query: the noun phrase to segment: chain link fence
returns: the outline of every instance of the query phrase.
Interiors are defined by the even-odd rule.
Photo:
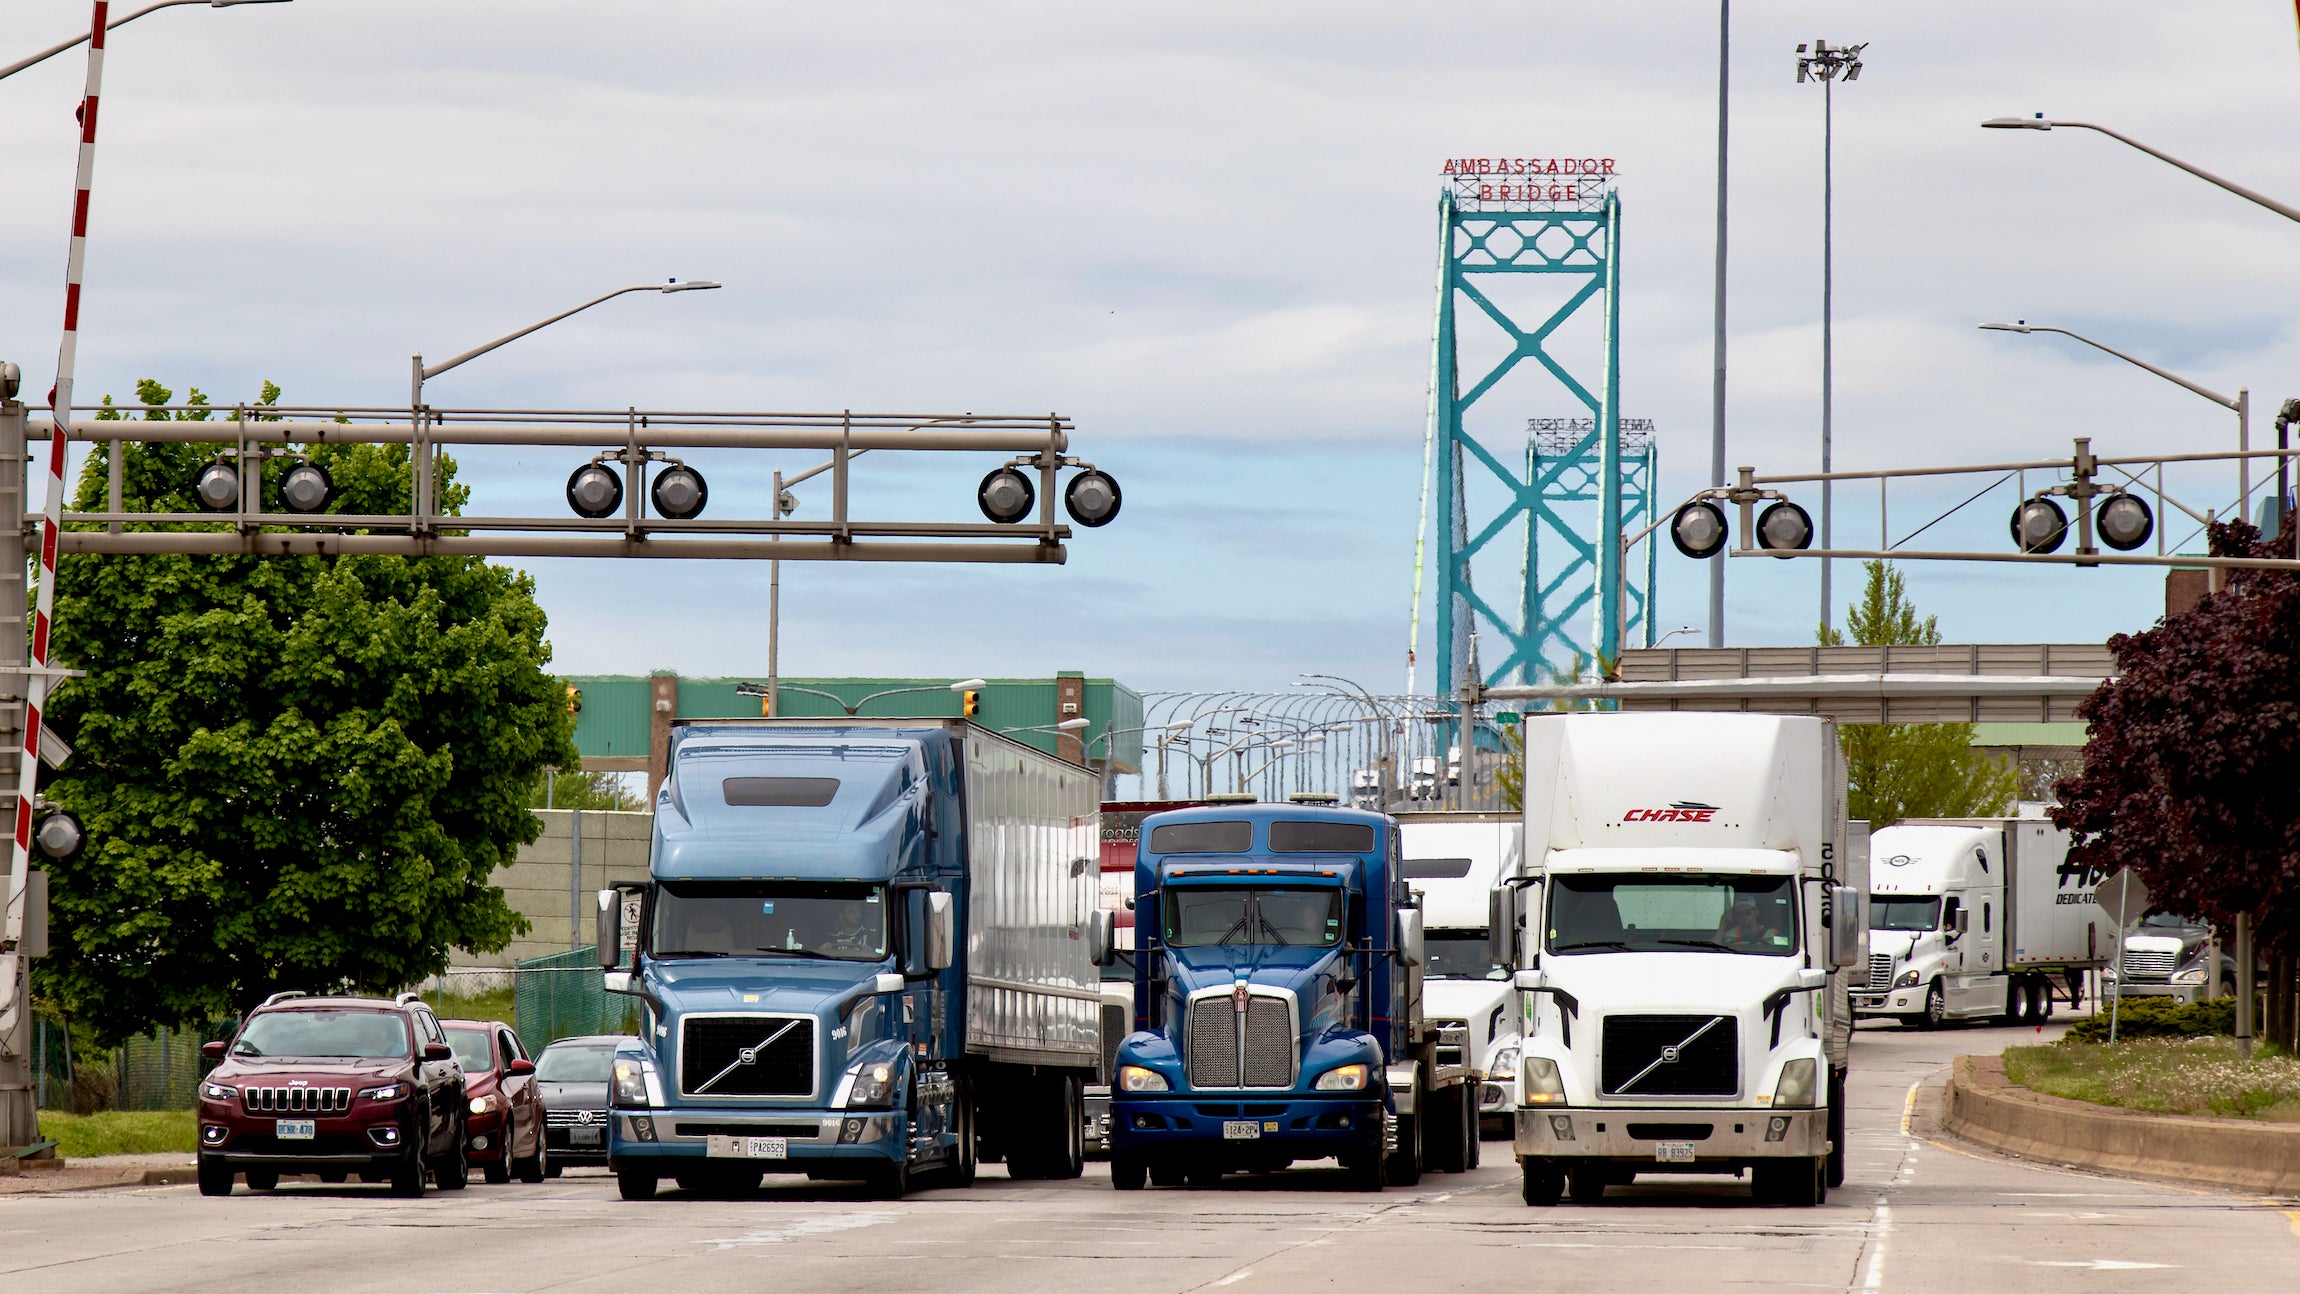
[[[638,1032],[641,1009],[633,997],[605,993],[594,945],[568,951],[519,961],[513,973],[514,1025],[523,1043],[532,1051],[539,1051],[551,1042],[564,1037]]]

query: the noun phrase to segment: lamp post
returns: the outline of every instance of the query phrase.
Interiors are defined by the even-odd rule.
[[[2090,130],[2109,137],[2294,221],[2300,221],[2300,209],[2271,198],[2202,168],[2142,143],[2108,127],[2083,121],[2047,119],[2040,113],[2031,118],[2009,117],[1992,118],[1980,123],[1985,129],[2016,129],[2048,132],[2056,128]]]
[[[871,701],[885,696],[942,691],[962,692],[986,687],[985,680],[977,678],[962,680],[945,685],[908,686],[883,690],[866,695],[850,705],[842,698],[828,691],[786,684],[781,685],[782,689],[804,693],[826,699],[839,706],[847,717],[857,717],[860,709]],[[736,691],[738,695],[766,698],[771,694],[765,685],[750,683],[738,684]]]
[[[1713,367],[1711,469],[1711,488],[1722,488],[1725,484],[1726,460],[1727,318],[1727,193],[1730,0],[1720,0],[1716,191],[1716,223],[1713,301]],[[1709,575],[1708,646],[1724,646],[1724,562],[1711,563]]]
[[[1300,677],[1305,680],[1322,680],[1338,691],[1364,701],[1380,734],[1382,752],[1377,770],[1385,803],[1395,775],[1395,755],[1390,722],[1377,699],[1366,688],[1350,679],[1323,673],[1303,672]]]
[[[1162,725],[1149,725],[1120,729],[1106,729],[1083,748],[1091,765],[1091,748],[1093,744],[1109,743],[1105,758],[1104,798],[1109,798],[1114,774],[1107,771],[1115,762],[1114,737],[1138,733],[1157,732],[1162,734],[1157,740],[1158,754],[1161,767],[1161,786],[1160,797],[1163,798],[1163,770],[1165,745],[1190,728],[1189,722],[1176,722]]]
[[[632,293],[649,291],[667,294],[698,290],[713,290],[722,287],[719,283],[706,280],[679,281],[674,279],[666,283],[636,285],[615,290],[521,328],[433,365],[426,366],[420,353],[411,357],[411,408],[421,409],[423,402],[423,385],[427,381],[504,345],[617,297]],[[260,0],[240,0],[240,2],[260,2]]]
[[[159,0],[119,17],[108,19],[104,28],[109,32],[160,9],[193,4],[204,4],[213,8],[231,7],[244,4],[284,3],[288,0]],[[86,43],[91,36],[84,32],[38,53],[0,68],[0,80]]]
[[[1797,78],[1800,83],[1817,80],[1824,88],[1824,201],[1821,472],[1832,472],[1833,358],[1833,86],[1839,78],[1851,83],[1862,71],[1861,55],[1867,43],[1834,47],[1816,39],[1809,50],[1803,43],[1798,46]],[[1831,482],[1823,479],[1820,526],[1823,549],[1831,547],[1832,507]],[[1821,625],[1831,624],[1831,559],[1822,558],[1820,591]]]
[[[2053,333],[2068,337],[2136,366],[2234,412],[2239,419],[2239,452],[2249,451],[2248,426],[2249,402],[2248,388],[2241,388],[2235,397],[2227,396],[2153,364],[2086,336],[2066,329],[2047,325],[2029,325],[2023,320],[2014,324],[1984,323],[1978,326],[1983,330],[2011,332],[2020,334]],[[2238,511],[2240,517],[2249,510],[2249,460],[2239,456],[2237,463],[2240,489]]]
[[[1053,732],[1057,734],[1076,734],[1091,726],[1091,720],[1079,717],[1048,724],[1032,725],[1000,729],[1002,735],[1032,732]]]

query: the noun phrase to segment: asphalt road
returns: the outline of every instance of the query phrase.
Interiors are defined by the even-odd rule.
[[[2006,1159],[1942,1143],[1929,1118],[1951,1057],[2033,1039],[2028,1030],[1963,1028],[1933,1034],[1864,1028],[1856,1045],[1848,1183],[1818,1210],[1756,1207],[1739,1181],[1690,1177],[1615,1189],[1594,1207],[1526,1208],[1504,1143],[1486,1143],[1486,1166],[1468,1175],[1430,1175],[1418,1189],[1351,1195],[1326,1171],[1231,1179],[1221,1188],[1116,1194],[1098,1164],[1080,1182],[1009,1184],[992,1167],[973,1190],[922,1193],[895,1204],[865,1201],[852,1189],[773,1180],[757,1199],[620,1201],[605,1176],[578,1172],[538,1186],[474,1184],[466,1193],[395,1201],[369,1189],[285,1186],[273,1195],[202,1199],[190,1186],[0,1198],[0,1288],[19,1290],[607,1291],[768,1289],[798,1291],[1162,1291],[1536,1289],[1667,1291],[1734,1288],[1923,1291],[2290,1290],[2300,1276],[2300,1204],[2127,1181]]]

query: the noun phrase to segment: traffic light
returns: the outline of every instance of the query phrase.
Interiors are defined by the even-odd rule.
[[[583,704],[582,692],[579,687],[570,684],[565,687],[567,711],[571,714],[580,714]]]
[[[969,689],[962,692],[962,716],[968,718],[972,718],[978,713],[980,692],[976,690]]]

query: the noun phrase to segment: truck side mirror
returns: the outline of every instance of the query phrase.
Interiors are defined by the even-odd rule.
[[[1396,916],[1396,946],[1400,962],[1407,967],[1419,967],[1423,965],[1425,948],[1423,936],[1422,913],[1411,909],[1400,909]]]
[[[955,904],[952,896],[946,891],[926,891],[925,896],[925,940],[924,959],[927,970],[931,972],[947,969],[954,963],[955,935]]]
[[[595,943],[598,962],[602,970],[612,970],[621,966],[621,901],[619,892],[610,888],[596,891]]]
[[[1489,892],[1488,930],[1489,960],[1495,966],[1514,966],[1515,932],[1510,889],[1497,887]]]
[[[1117,960],[1117,946],[1115,912],[1108,909],[1096,909],[1090,927],[1090,948],[1093,964],[1099,967],[1108,967]]]
[[[1961,936],[1967,933],[1969,928],[1969,910],[1960,907],[1955,916],[1954,930],[1957,935]]]
[[[1863,927],[1860,892],[1855,887],[1835,886],[1830,889],[1829,957],[1830,966],[1841,969],[1855,966],[1860,961],[1860,939]]]

